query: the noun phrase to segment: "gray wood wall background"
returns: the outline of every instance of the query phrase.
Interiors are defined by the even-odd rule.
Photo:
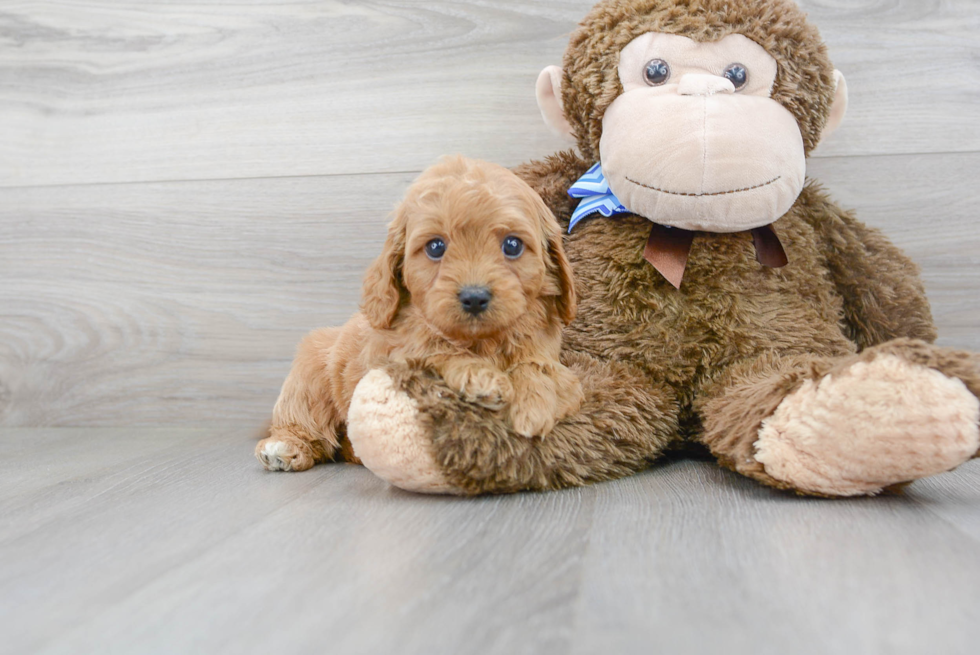
[[[161,424],[262,424],[269,413],[299,337],[313,327],[343,322],[357,306],[362,270],[380,249],[388,213],[415,175],[442,154],[458,152],[510,166],[563,148],[542,125],[532,89],[540,68],[560,61],[569,34],[592,0],[307,1],[277,2],[90,0],[0,2],[0,426],[123,426]],[[835,63],[848,77],[852,103],[844,126],[810,159],[809,172],[868,223],[881,227],[920,263],[944,344],[980,349],[980,4],[975,0],[808,0],[802,3],[822,31]]]

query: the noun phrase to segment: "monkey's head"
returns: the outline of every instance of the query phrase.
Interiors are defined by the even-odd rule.
[[[562,68],[546,67],[537,80],[537,98],[546,122],[555,133],[577,143],[586,160],[600,161],[611,190],[629,210],[659,224],[694,230],[735,233],[772,223],[790,209],[804,186],[806,158],[819,141],[839,125],[846,109],[847,91],[843,76],[832,67],[819,34],[792,0],[605,0],[594,7],[571,38]]]

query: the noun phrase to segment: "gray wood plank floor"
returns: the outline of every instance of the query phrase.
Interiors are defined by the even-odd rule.
[[[980,461],[912,486],[901,496],[831,502],[801,499],[773,492],[702,461],[673,461],[619,482],[557,493],[468,500],[421,497],[393,490],[359,467],[329,465],[296,475],[265,474],[250,455],[302,333],[345,320],[357,305],[362,270],[380,249],[387,215],[416,174],[442,154],[460,152],[510,166],[564,148],[543,128],[532,89],[539,69],[560,61],[569,34],[593,0],[255,1],[34,0],[0,3],[0,450],[0,653],[672,653],[975,653],[980,612]],[[974,0],[804,0],[850,86],[847,121],[809,161],[808,172],[867,223],[880,227],[920,263],[944,344],[980,350],[980,183],[980,5]]]
[[[6,653],[647,653],[652,652],[811,653],[975,653],[980,608],[980,460],[952,473],[912,485],[903,496],[837,501],[801,499],[769,490],[703,461],[677,461],[617,482],[561,492],[463,500],[415,495],[392,489],[360,467],[328,464],[300,474],[265,473],[251,456],[250,438],[236,430],[177,428],[10,428],[0,431],[6,457],[0,463],[0,624]]]

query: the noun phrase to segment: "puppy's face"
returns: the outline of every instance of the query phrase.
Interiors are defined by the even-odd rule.
[[[570,310],[574,313],[574,294],[567,262],[561,249],[559,226],[536,193],[509,170],[481,162],[458,158],[446,160],[423,174],[411,188],[397,212],[388,236],[395,254],[396,282],[402,284],[401,297],[407,294],[429,323],[450,338],[465,340],[496,337],[530,312],[541,314],[533,304],[551,296],[570,302]],[[383,282],[369,273],[365,283],[365,312],[370,319],[369,285]]]
[[[412,299],[429,321],[448,337],[464,339],[491,337],[507,328],[528,311],[528,302],[538,297],[544,282],[545,267],[539,228],[534,218],[521,211],[511,199],[501,195],[499,185],[474,185],[452,178],[444,178],[440,183],[429,187],[418,198],[420,211],[408,221],[403,277]]]

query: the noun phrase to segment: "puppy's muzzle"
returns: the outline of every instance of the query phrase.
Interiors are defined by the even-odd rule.
[[[476,316],[484,312],[488,309],[492,296],[491,292],[487,287],[473,286],[467,286],[460,290],[458,296],[461,305],[464,311],[471,315]]]

